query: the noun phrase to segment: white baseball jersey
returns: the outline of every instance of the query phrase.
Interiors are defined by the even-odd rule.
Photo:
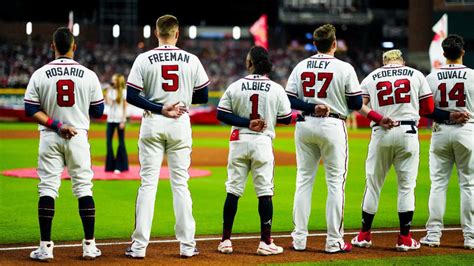
[[[90,125],[89,110],[89,106],[100,104],[104,101],[100,83],[96,74],[90,70],[71,59],[63,58],[55,60],[35,71],[32,76],[27,87],[24,100],[26,103],[38,105],[50,118],[72,126],[78,129],[83,129],[88,130]],[[43,130],[47,127],[40,125],[38,129]]]
[[[474,122],[474,71],[463,65],[451,64],[443,67],[433,72],[426,77],[434,97],[435,103],[435,107],[447,111],[455,111],[468,112],[471,116],[470,122]]]
[[[191,106],[193,92],[203,88],[209,84],[209,79],[199,59],[194,55],[178,48],[174,46],[164,45],[139,55],[136,59],[129,74],[127,84],[143,92],[145,98],[157,103],[166,104],[173,104],[177,102],[181,102],[187,107]]]
[[[332,113],[336,113],[345,116],[349,115],[346,97],[360,95],[361,93],[357,76],[354,69],[351,65],[336,58],[325,54],[317,54],[300,62],[293,70],[288,80],[286,88],[287,94],[295,97],[308,103],[317,104],[323,104],[329,106]]]
[[[292,114],[290,103],[283,87],[264,76],[258,75],[249,75],[244,78],[240,79],[229,86],[220,100],[217,110],[232,113],[238,116],[253,119],[260,118],[265,120],[268,124],[267,129],[262,133],[273,138],[275,137],[275,126],[277,119],[283,119],[291,116]],[[256,132],[246,128],[233,127],[232,130],[237,129],[242,133],[250,133],[255,134]]]
[[[420,117],[419,114],[419,100],[432,96],[431,90],[423,74],[418,70],[402,65],[390,64],[379,68],[370,73],[362,82],[361,86],[364,97],[370,98],[370,107],[382,115],[398,121],[403,120],[407,120],[418,121]]]
[[[111,101],[111,104],[106,107],[108,107],[107,112],[107,122],[112,123],[120,123],[125,122],[126,118],[126,109],[125,112],[125,116],[124,113],[124,106],[126,99],[126,89],[123,89],[122,94],[122,99],[118,104],[116,100],[118,96],[118,92],[117,90],[112,88],[108,88],[106,91],[108,99]]]

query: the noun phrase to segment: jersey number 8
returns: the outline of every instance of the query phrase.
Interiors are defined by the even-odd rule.
[[[75,104],[74,83],[72,80],[58,80],[56,84],[57,96],[57,104],[61,107],[71,107]]]

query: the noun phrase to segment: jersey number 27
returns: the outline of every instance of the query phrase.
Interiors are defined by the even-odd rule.
[[[317,95],[318,98],[327,98],[327,92],[326,92],[333,78],[333,73],[328,73],[320,72],[316,74],[317,73],[311,72],[303,72],[301,75],[302,84],[303,92],[304,97],[314,97],[315,95],[315,89],[314,87],[316,83],[316,77],[318,81],[324,81]]]

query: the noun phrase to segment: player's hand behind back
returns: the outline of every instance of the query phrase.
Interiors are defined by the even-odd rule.
[[[329,115],[330,111],[330,107],[322,104],[319,104],[315,106],[315,115],[318,117],[327,117]]]
[[[178,102],[174,104],[165,104],[162,109],[162,115],[171,118],[178,118],[187,111],[185,106],[181,105],[180,106],[180,102]]]
[[[75,128],[69,125],[63,124],[59,129],[59,131],[58,132],[61,137],[65,139],[70,139],[76,135],[77,135],[77,132]]]
[[[397,123],[390,118],[388,117],[383,117],[379,124],[381,126],[386,129],[390,129],[394,127],[396,124]]]
[[[267,125],[266,121],[259,118],[260,119],[254,119],[250,121],[249,128],[250,130],[258,132],[263,132],[267,127]]]
[[[469,122],[470,117],[469,113],[465,112],[451,112],[450,115],[450,120],[456,123],[457,124],[465,124],[468,120]]]

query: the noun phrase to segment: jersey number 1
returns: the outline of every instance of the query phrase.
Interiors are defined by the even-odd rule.
[[[261,118],[260,117],[260,115],[258,113],[258,104],[259,96],[258,94],[254,94],[250,96],[251,105],[251,110],[250,119],[252,120]]]
[[[71,107],[75,104],[74,83],[72,80],[58,80],[56,84],[57,96],[57,104],[62,107]]]

